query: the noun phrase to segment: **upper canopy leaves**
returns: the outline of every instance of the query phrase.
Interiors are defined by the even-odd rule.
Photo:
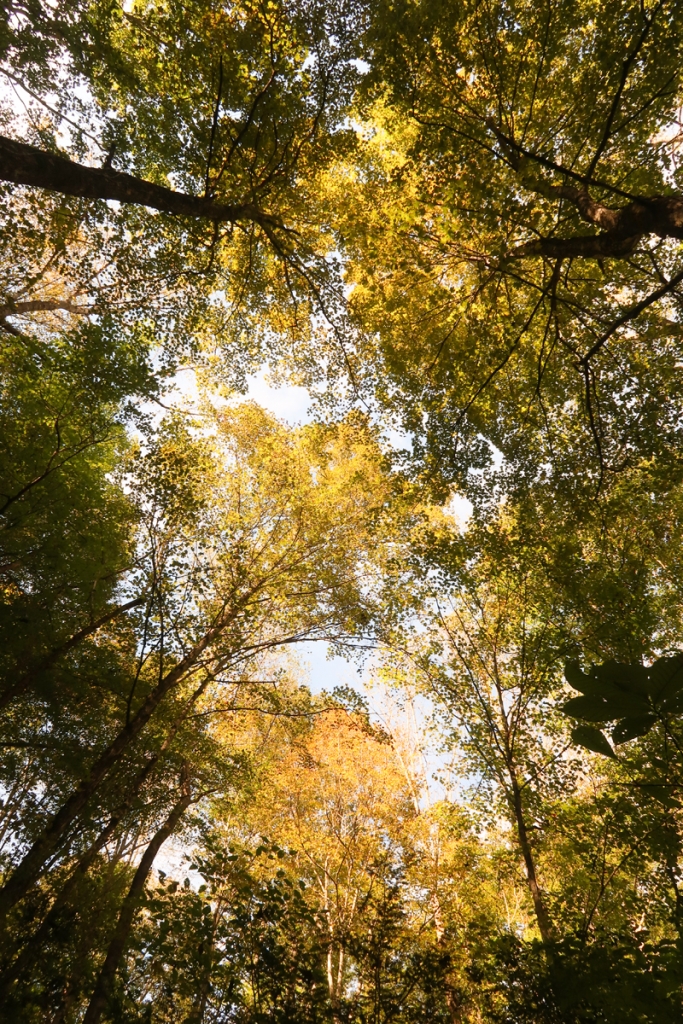
[[[361,231],[348,220],[353,309],[368,335],[364,370],[415,432],[433,472],[463,479],[482,460],[481,435],[502,451],[517,476],[543,473],[576,490],[596,494],[614,474],[648,459],[671,460],[681,447],[680,422],[666,397],[680,387],[680,291],[683,269],[678,253],[682,218],[678,112],[682,12],[677,2],[647,4],[512,0],[478,3],[387,0],[379,5],[370,32],[374,56],[364,107],[367,166],[357,193],[365,214]]]
[[[342,121],[353,91],[360,13],[353,2],[333,6],[305,0],[279,2],[102,4],[77,1],[67,5],[11,4],[0,42],[0,69],[29,110],[28,118],[20,102],[6,108],[0,128],[0,178],[32,188],[17,194],[2,237],[8,254],[4,316],[35,314],[44,286],[45,261],[35,259],[39,247],[56,241],[55,219],[69,247],[55,245],[48,255],[51,277],[62,281],[59,309],[74,313],[152,316],[158,333],[173,347],[235,342],[236,362],[252,366],[263,361],[259,340],[267,334],[270,355],[277,336],[294,327],[299,341],[310,331],[309,309],[334,302],[336,267],[320,175],[353,141]],[[15,282],[12,269],[29,249],[35,260]]]

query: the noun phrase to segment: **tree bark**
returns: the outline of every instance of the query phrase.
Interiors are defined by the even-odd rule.
[[[203,973],[198,991],[193,1002],[192,1009],[183,1024],[202,1024],[206,1012],[206,1008],[211,989],[211,964],[209,963],[208,969]],[[209,950],[209,959],[211,956],[211,947]]]
[[[164,824],[156,833],[144,853],[122,906],[114,933],[101,969],[88,1007],[83,1020],[83,1024],[97,1024],[106,1006],[116,973],[130,934],[143,890],[155,859],[161,847],[173,832],[193,798],[189,790],[176,804]]]
[[[550,237],[538,239],[515,248],[508,256],[515,258],[540,255],[552,259],[577,257],[590,258],[624,258],[630,255],[645,236],[654,235],[663,238],[683,239],[683,198],[678,196],[659,196],[640,199],[620,208],[608,207],[593,200],[586,189],[578,189],[571,186],[542,186],[538,182],[527,186],[547,197],[568,200],[576,206],[583,220],[604,229],[597,235],[576,235],[568,238]]]
[[[113,200],[126,204],[140,205],[173,215],[204,219],[216,223],[231,223],[250,222],[271,228],[281,226],[277,219],[250,203],[233,205],[215,202],[212,198],[188,195],[108,167],[94,168],[85,166],[60,155],[0,135],[0,179],[18,184],[36,187],[66,195],[89,199]]]
[[[519,844],[526,870],[527,882],[532,898],[536,919],[543,942],[548,943],[553,939],[553,930],[537,877],[534,859],[529,840],[524,814],[520,788],[515,774],[511,772],[511,784],[512,806],[516,824]]]
[[[46,299],[42,300],[36,299],[6,303],[0,307],[0,329],[16,336],[22,334],[19,330],[7,322],[6,317],[12,315],[23,316],[38,312],[51,312],[64,311],[81,316],[97,312],[97,308],[93,305],[79,305],[66,299]]]
[[[582,220],[601,229],[601,233],[594,235],[575,235],[569,238],[553,237],[540,238],[517,247],[506,255],[508,259],[540,255],[552,259],[575,258],[625,258],[633,252],[643,237],[653,234],[662,238],[683,239],[683,195],[636,196],[613,188],[606,182],[595,181],[590,175],[586,176],[526,149],[504,133],[490,118],[487,123],[501,145],[510,164],[517,174],[523,187],[548,199],[568,202],[575,206]],[[591,186],[613,191],[632,200],[623,207],[611,207],[594,199],[588,191]],[[533,167],[541,167],[564,176],[565,184],[556,185],[546,180]],[[568,179],[579,183],[569,185]]]
[[[121,759],[125,752],[147,723],[162,700],[182,679],[208,647],[235,618],[244,603],[244,599],[240,605],[225,613],[185,657],[149,694],[135,714],[94,763],[87,775],[62,806],[33,844],[0,891],[0,929],[4,928],[7,914],[20,901],[37,879],[44,866],[58,847],[59,841],[113,768]],[[253,595],[253,590],[245,599]]]

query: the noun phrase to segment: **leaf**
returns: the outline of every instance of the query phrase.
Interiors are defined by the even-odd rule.
[[[564,713],[577,718],[581,718],[588,721],[602,722],[609,721],[611,717],[619,717],[617,716],[610,716],[608,705],[602,698],[590,696],[581,696],[572,698],[563,705],[561,709]]]
[[[639,787],[643,793],[650,796],[658,802],[669,808],[680,807],[680,801],[672,795],[672,787],[666,784],[650,783],[641,783]]]
[[[572,730],[571,736],[574,743],[589,750],[611,758],[616,759],[616,756],[609,742],[603,733],[599,730],[591,726],[587,726],[581,725]]]
[[[563,712],[577,718],[595,722],[607,722],[628,716],[641,715],[649,712],[649,704],[643,699],[638,699],[631,695],[622,694],[616,699],[606,699],[596,696],[583,696],[572,698],[564,704],[562,708]]]
[[[574,688],[582,692],[588,692],[583,689],[584,684],[589,682],[589,677],[585,675],[579,666],[579,662],[566,662],[564,672],[566,681]]]
[[[590,696],[603,697],[609,695],[604,693],[604,687],[601,683],[597,681],[594,675],[589,675],[582,672],[577,662],[573,662],[565,664],[565,677],[572,687],[585,695]]]
[[[649,671],[651,690],[655,703],[663,703],[677,695],[683,688],[683,652],[674,656],[659,659],[651,666]]]
[[[616,744],[620,744],[632,739],[646,734],[657,721],[657,717],[652,714],[647,715],[627,717],[619,721],[612,731],[612,741]]]
[[[648,696],[651,692],[650,669],[636,663],[621,663],[611,660],[594,668],[594,673],[600,683],[637,695]]]
[[[678,693],[665,700],[657,704],[660,710],[670,714],[677,714],[683,711],[683,693]]]
[[[583,673],[577,663],[568,663],[565,667],[565,677],[572,687],[586,696],[619,701],[633,698],[638,699],[649,694],[648,670],[639,665],[630,665],[609,661],[601,665],[593,666],[590,674]],[[640,703],[629,708],[634,714],[643,709]],[[625,708],[620,714],[627,713]]]

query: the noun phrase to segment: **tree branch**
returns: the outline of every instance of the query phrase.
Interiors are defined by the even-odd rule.
[[[491,130],[504,150],[510,164],[514,170],[518,169],[519,158],[523,157],[533,161],[549,170],[556,172],[570,179],[578,182],[585,187],[592,185],[600,188],[631,201],[637,201],[639,197],[623,190],[611,184],[575,171],[549,158],[536,153],[523,146],[504,134],[490,117],[486,121],[487,127]]]
[[[0,306],[0,328],[12,333],[17,333],[16,328],[6,322],[6,316],[24,316],[36,312],[49,312],[63,311],[78,315],[85,315],[96,312],[95,307],[90,305],[80,305],[65,299],[38,299],[15,302],[11,301]]]
[[[18,184],[36,187],[79,198],[109,200],[144,206],[177,216],[205,219],[214,222],[251,222],[271,230],[283,227],[280,220],[251,204],[228,205],[219,203],[210,198],[188,195],[108,167],[96,168],[87,167],[60,155],[0,135],[0,179]]]
[[[661,0],[652,13],[651,17],[645,17],[645,23],[639,37],[623,62],[620,78],[605,124],[602,137],[597,147],[587,172],[587,177],[591,178],[603,153],[608,145],[612,132],[612,125],[616,116],[627,81],[633,65],[646,40],[656,16],[664,5],[664,0]]]
[[[580,366],[587,366],[590,360],[604,345],[617,329],[635,318],[648,307],[674,289],[683,279],[683,270],[671,278],[667,283],[625,311],[619,318],[614,321],[589,350],[579,361]]]
[[[77,646],[85,639],[99,630],[102,626],[128,611],[145,603],[145,596],[135,598],[121,605],[109,610],[100,617],[81,629],[52,651],[25,673],[13,684],[0,693],[0,711],[26,690],[37,676],[51,667],[64,655]]]
[[[609,233],[594,235],[579,235],[566,238],[556,238],[552,237],[537,239],[519,246],[505,256],[505,260],[540,256],[550,259],[595,258],[624,258],[631,255],[643,237],[643,233],[637,233],[623,237]]]

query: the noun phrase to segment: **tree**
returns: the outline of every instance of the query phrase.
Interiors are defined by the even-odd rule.
[[[0,220],[0,581],[0,1005],[12,1020],[64,1022],[371,1024],[570,1024],[680,1021],[681,947],[681,454],[680,79],[681,13],[677,0],[419,2],[286,0],[96,2],[11,0],[0,15],[0,188],[6,200]],[[382,647],[374,672],[424,711],[443,798],[433,803],[400,729],[381,728],[352,689],[312,695],[285,654],[301,641],[322,640],[339,653]],[[292,429],[234,394],[265,360],[276,374],[313,387],[325,420]],[[195,411],[168,405],[163,386],[180,366],[198,370]],[[403,427],[405,451],[388,450],[379,425]],[[457,491],[473,501],[468,524],[456,523]]]
[[[333,1020],[343,1020],[350,979],[355,974],[361,989],[372,982],[366,978],[363,966],[353,954],[361,932],[372,927],[373,906],[385,886],[392,887],[391,875],[400,858],[402,822],[414,813],[403,776],[391,751],[366,734],[353,719],[345,721],[340,715],[328,714],[309,734],[291,747],[287,759],[278,763],[271,782],[247,813],[252,831],[264,830],[281,845],[297,850],[299,871],[312,887],[311,897],[319,917],[329,999]]]
[[[425,639],[422,652],[413,655],[423,679],[422,689],[432,696],[453,733],[452,745],[465,753],[464,773],[477,775],[491,814],[494,806],[510,821],[524,869],[538,929],[544,942],[551,942],[554,931],[539,872],[533,825],[545,797],[571,783],[571,767],[561,765],[562,737],[550,718],[558,645],[563,642],[557,624],[558,610],[544,601],[523,547],[507,536],[502,523],[498,535],[454,594],[438,599],[434,612],[432,639]]]
[[[654,594],[661,560],[631,546],[622,521],[577,528],[568,536],[564,509],[556,522],[542,502],[534,506],[528,496],[518,504],[510,500],[500,507],[496,519],[475,517],[464,535],[458,534],[448,516],[434,517],[422,538],[422,553],[431,575],[431,612],[422,614],[420,631],[395,632],[388,653],[388,665],[399,686],[404,678],[434,703],[436,716],[458,772],[473,788],[471,800],[489,829],[508,822],[510,847],[523,865],[539,931],[547,946],[577,929],[586,939],[596,918],[618,928],[629,916],[628,899],[619,887],[636,873],[643,887],[654,885],[647,857],[672,856],[676,827],[649,813],[641,798],[625,794],[611,775],[604,779],[600,768],[590,769],[570,753],[572,744],[561,710],[567,696],[560,669],[565,658],[583,645],[596,653],[651,652],[666,634],[667,600],[652,617],[648,594]],[[597,698],[581,698],[566,705],[581,715],[582,702],[596,703]]]
[[[168,1019],[203,1008],[206,1020],[219,1019],[222,1012],[235,1021],[292,1020],[424,1021],[449,1019],[441,983],[450,962],[427,923],[432,912],[413,893],[424,884],[410,823],[416,817],[405,778],[385,737],[374,735],[363,715],[343,713],[324,693],[310,704],[311,716],[297,719],[279,718],[258,727],[259,714],[250,721],[235,714],[220,729],[233,744],[236,732],[261,749],[254,787],[231,805],[216,806],[208,832],[193,853],[192,868],[201,874],[202,883],[193,889],[164,880],[151,893],[148,913],[129,963],[127,999],[138,1001],[145,988]]]
[[[134,561],[131,545],[136,513],[123,494],[107,480],[128,447],[123,422],[136,416],[136,400],[153,398],[159,389],[149,364],[147,348],[142,338],[123,339],[113,336],[110,323],[35,343],[6,338],[2,347],[2,432],[4,441],[0,474],[2,480],[0,545],[5,608],[2,622],[4,687],[0,697],[2,706],[43,675],[70,649],[131,608],[130,602],[117,603],[117,586]]]
[[[556,486],[594,495],[625,469],[656,458],[675,480],[680,445],[676,414],[668,398],[680,385],[679,146],[678,124],[680,11],[676,4],[507,3],[398,5],[393,2],[376,7],[368,37],[372,67],[365,84],[363,173],[356,177],[342,231],[348,253],[351,300],[361,332],[358,368],[416,435],[433,474],[469,486],[467,471],[489,461],[484,438],[499,449],[519,477],[547,473]]]
[[[192,5],[141,4],[129,10],[120,4],[12,5],[3,16],[0,71],[27,107],[6,108],[0,174],[10,206],[2,232],[8,255],[0,314],[6,329],[16,329],[17,317],[116,314],[124,323],[143,318],[170,352],[197,353],[204,339],[234,345],[235,381],[274,350],[278,331],[293,326],[300,342],[310,309],[334,303],[334,244],[327,225],[322,178],[328,165],[346,151],[353,139],[342,123],[354,83],[360,10],[351,5],[246,3],[229,9],[203,1]],[[28,265],[29,273],[17,273],[18,260]]]
[[[192,751],[192,776],[205,777],[198,791],[227,785],[224,772],[239,774],[239,763],[217,754],[205,712],[196,713],[196,704],[209,710],[232,680],[248,685],[250,669],[262,652],[303,639],[323,638],[341,642],[352,633],[368,629],[374,614],[372,565],[377,563],[383,515],[390,510],[391,489],[369,428],[359,419],[334,427],[310,427],[292,435],[256,408],[248,406],[220,413],[212,434],[190,435],[180,422],[167,422],[129,464],[128,490],[136,496],[138,557],[123,585],[145,595],[123,631],[114,628],[98,657],[114,656],[108,679],[90,678],[79,647],[72,648],[66,661],[74,678],[58,676],[43,696],[23,695],[14,722],[23,742],[14,741],[41,773],[64,753],[68,732],[81,734],[81,748],[72,748],[42,805],[33,807],[30,783],[9,818],[15,833],[26,838],[12,849],[2,895],[6,914],[26,897],[44,900],[40,914],[48,913],[52,880],[58,889],[126,829],[157,831],[169,811],[168,777],[175,774],[181,750]],[[40,735],[49,721],[53,740],[41,755]],[[77,693],[81,710],[76,720],[69,702]]]

